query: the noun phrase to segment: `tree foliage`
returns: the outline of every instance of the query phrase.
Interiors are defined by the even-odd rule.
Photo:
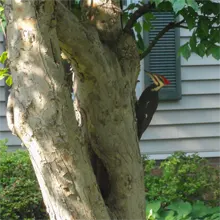
[[[143,38],[141,36],[142,31],[146,31],[149,32],[153,27],[151,24],[151,20],[155,19],[152,13],[156,11],[167,12],[173,12],[177,20],[179,19],[180,21],[174,24],[167,24],[164,28],[158,35],[158,39],[156,41],[164,35],[163,30],[166,32],[173,28],[183,28],[188,30],[192,32],[192,37],[191,35],[190,40],[180,47],[179,51],[179,55],[182,55],[185,59],[189,58],[192,52],[197,54],[201,57],[212,55],[215,59],[219,60],[220,58],[219,54],[220,48],[219,44],[220,40],[220,4],[216,2],[209,0],[205,1],[187,0],[150,0],[151,4],[148,4],[148,8],[142,2],[136,3],[131,4],[125,9],[123,14],[125,23],[130,20],[136,17],[143,17],[142,21],[137,21],[132,24],[137,34],[137,44],[139,48],[142,53],[141,58],[144,58],[151,51],[154,41],[152,41],[148,47],[144,44]],[[136,12],[138,16],[134,16]],[[146,10],[141,9],[146,8]]]
[[[0,177],[1,175],[0,184],[0,213],[1,219],[48,219],[45,210],[42,197],[31,163],[29,156],[27,151],[22,150],[18,150],[14,152],[8,152],[7,145],[6,147],[7,139],[3,140],[0,140],[0,153],[1,157],[0,164]]]
[[[158,200],[159,201],[149,202],[146,211],[146,219],[149,220],[202,220],[218,220],[220,216],[219,209],[219,207],[211,207],[207,205],[203,204],[205,203],[201,201],[192,202],[194,203],[185,202],[181,200],[172,202],[168,207],[163,207],[160,201]]]

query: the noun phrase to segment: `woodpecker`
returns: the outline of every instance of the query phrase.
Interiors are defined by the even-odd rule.
[[[164,76],[156,74],[148,73],[147,71],[148,76],[152,79],[153,83],[148,87],[144,90],[136,104],[136,109],[137,125],[138,137],[140,141],[140,139],[142,135],[149,125],[155,112],[157,108],[159,99],[158,94],[159,90],[166,85],[170,84],[169,80],[167,80]]]

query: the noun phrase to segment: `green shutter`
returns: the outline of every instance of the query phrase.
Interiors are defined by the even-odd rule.
[[[149,55],[145,59],[144,65],[146,70],[153,73],[157,73],[165,76],[171,83],[171,84],[161,89],[159,96],[160,100],[177,100],[181,98],[181,89],[180,66],[180,58],[176,56],[179,46],[179,40],[180,38],[179,33],[179,29],[172,29],[163,36],[157,43],[154,47]],[[173,22],[175,19],[173,13],[169,12],[157,12],[153,14],[155,15],[156,19],[152,21],[153,29],[149,32],[144,32],[144,39],[147,44],[151,42],[160,30],[164,28],[169,22]],[[147,87],[150,82],[149,78],[145,73],[145,83]]]

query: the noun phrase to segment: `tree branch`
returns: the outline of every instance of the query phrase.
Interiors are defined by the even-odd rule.
[[[166,25],[156,36],[153,41],[152,40],[148,47],[140,56],[140,60],[142,59],[150,53],[152,49],[156,44],[160,38],[162,38],[165,33],[172,29],[176,27],[178,27],[183,23],[186,21],[184,19],[179,22],[175,23],[176,22],[171,22]]]
[[[137,9],[131,16],[126,25],[124,29],[125,32],[130,33],[131,33],[132,29],[132,28],[138,19],[146,13],[149,12],[151,12],[154,7],[154,4],[148,3],[149,4],[145,4]]]
[[[56,26],[57,30],[57,34],[59,41],[61,49],[70,60],[77,64],[81,67],[80,71],[84,72],[85,68],[85,62],[89,66],[93,66],[97,58],[102,60],[101,54],[102,45],[99,39],[98,32],[91,25],[80,22],[76,16],[64,6],[60,0],[56,0],[56,19],[57,23]]]

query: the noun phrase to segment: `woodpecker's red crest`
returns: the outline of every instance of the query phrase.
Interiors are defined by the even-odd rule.
[[[170,81],[163,76],[158,74],[154,74],[147,72],[147,73],[154,83],[156,87],[151,90],[154,91],[158,91],[164,86],[170,84]]]
[[[160,75],[160,78],[162,78],[164,83],[164,85],[166,85],[170,84],[170,81],[164,77],[165,76]]]

